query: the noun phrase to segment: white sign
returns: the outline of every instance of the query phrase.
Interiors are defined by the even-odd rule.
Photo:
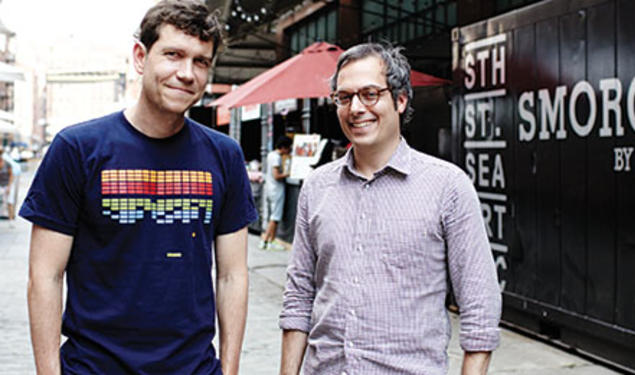
[[[280,114],[285,115],[289,112],[294,111],[297,109],[297,99],[293,98],[289,99],[281,100],[275,102],[274,107],[274,113],[276,114]]]
[[[241,107],[241,120],[244,121],[248,121],[258,119],[260,118],[260,104],[252,104],[254,105],[249,105]]]
[[[294,136],[292,152],[292,158],[290,174],[290,178],[295,179],[303,179],[307,177],[313,169],[311,166],[317,162],[320,156],[319,148],[320,142],[320,135],[314,134],[309,135],[299,134]]]
[[[464,122],[465,141],[463,145],[466,150],[465,162],[464,166],[471,180],[477,188],[486,229],[497,267],[500,271],[500,286],[502,291],[506,283],[507,258],[508,247],[505,235],[504,224],[509,211],[506,184],[504,152],[508,147],[503,133],[504,127],[494,121],[494,107],[496,99],[505,97],[508,93],[506,89],[506,52],[507,34],[499,34],[466,44],[464,48],[466,55],[464,61],[465,78],[463,84],[467,92],[464,96],[465,105]]]

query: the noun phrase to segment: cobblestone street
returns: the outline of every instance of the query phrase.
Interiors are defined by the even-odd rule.
[[[286,268],[289,252],[266,252],[257,249],[259,238],[250,234],[249,243],[250,291],[249,296],[249,312],[241,365],[241,375],[265,375],[277,374],[280,355],[280,332],[277,326],[277,320],[280,309]],[[34,367],[29,337],[26,301],[26,287],[28,267],[28,242],[30,223],[18,218],[15,228],[9,228],[7,220],[0,221],[0,320],[0,374],[13,375],[34,374]],[[557,349],[503,329],[501,347],[494,353],[489,374],[518,374],[547,375],[573,374],[592,375],[613,374],[614,372]],[[457,343],[458,328],[456,316],[452,316],[453,336],[449,350],[451,375],[459,374],[462,354]],[[21,197],[25,194],[33,172],[32,168],[21,179]]]

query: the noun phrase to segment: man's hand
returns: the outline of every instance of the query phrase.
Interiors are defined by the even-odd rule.
[[[284,173],[281,166],[276,166],[278,167],[273,167],[273,175],[274,179],[278,180],[282,180],[290,176],[290,174],[288,173]]]
[[[73,241],[73,237],[53,231],[34,225],[32,230],[29,263],[28,302],[31,337],[36,366],[37,375],[61,374],[60,351],[62,304],[62,288],[64,271],[69,258]]]
[[[463,362],[461,374],[464,375],[486,375],[489,364],[491,356],[491,352],[465,352]]]
[[[223,375],[238,375],[239,361],[245,327],[247,308],[248,284],[247,253],[247,229],[243,228],[235,232],[217,236],[215,243],[216,259],[217,293],[216,297],[219,325],[219,333],[220,357]]]
[[[296,330],[284,330],[282,340],[282,351],[280,375],[299,375],[307,343],[307,333]]]

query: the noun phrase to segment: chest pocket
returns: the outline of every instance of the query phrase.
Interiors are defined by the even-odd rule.
[[[381,260],[389,267],[403,270],[404,275],[417,274],[425,270],[443,270],[445,266],[445,244],[439,230],[440,225],[427,218],[416,219],[406,218],[389,218],[379,221],[384,223],[379,231],[379,240],[382,251]]]

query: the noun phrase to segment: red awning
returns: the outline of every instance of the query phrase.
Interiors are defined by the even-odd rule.
[[[211,103],[212,106],[222,106],[230,108],[253,104],[262,104],[290,98],[307,98],[326,97],[330,95],[330,89],[329,80],[335,70],[338,57],[344,51],[337,46],[324,42],[316,42],[306,48],[300,53],[264,72],[232,91],[224,95]],[[413,86],[432,86],[448,84],[449,81],[412,70],[411,79]]]
[[[219,98],[210,104],[231,107],[237,107],[252,104],[261,104],[289,98],[311,98],[328,96],[330,92],[328,80],[335,70],[337,59],[343,51],[337,46],[323,42],[317,42],[307,47],[300,53],[264,72],[242,85],[235,90]]]
[[[450,84],[451,81],[420,72],[419,71],[411,70],[411,83],[412,87],[436,86],[440,86]]]

